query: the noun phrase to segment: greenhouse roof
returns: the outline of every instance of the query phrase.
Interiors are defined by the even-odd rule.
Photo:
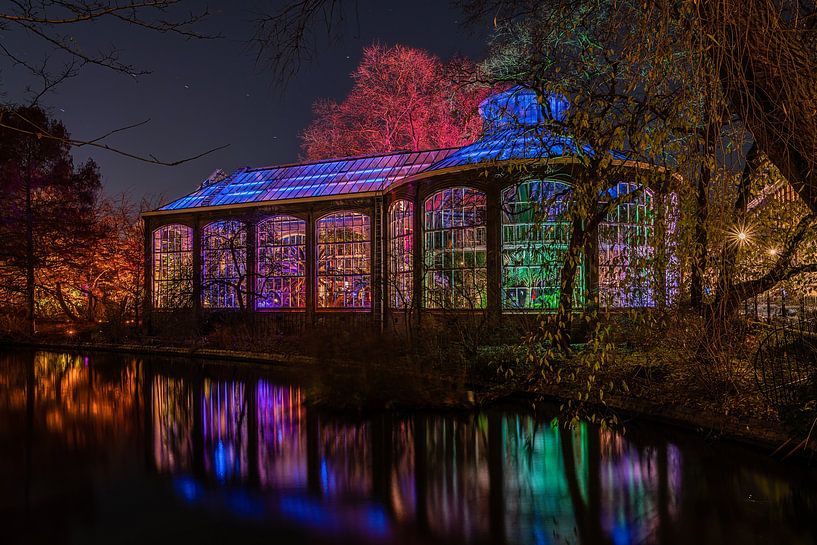
[[[522,160],[536,160],[544,158],[561,156],[575,148],[569,139],[557,137],[542,129],[517,129],[498,130],[487,134],[475,142],[457,150],[433,164],[427,170],[431,171],[461,166],[501,161]]]
[[[454,152],[455,148],[417,152],[402,152],[380,155],[328,160],[302,164],[296,164],[253,169],[249,168],[240,169],[225,177],[212,181],[213,177],[204,182],[196,191],[165,206],[159,210],[176,210],[214,206],[365,193],[385,190],[395,182],[424,170]]]
[[[159,209],[165,211],[208,207],[361,194],[384,191],[404,180],[417,174],[503,161],[519,161],[558,157],[575,152],[576,146],[570,139],[554,135],[546,129],[548,122],[562,120],[570,104],[562,96],[552,94],[541,106],[537,94],[528,89],[514,87],[486,98],[479,108],[484,121],[483,136],[473,143],[460,148],[392,153],[259,168],[244,168],[227,175],[218,170],[194,192]]]

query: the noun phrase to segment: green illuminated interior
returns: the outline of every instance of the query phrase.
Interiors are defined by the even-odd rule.
[[[561,267],[568,248],[570,222],[565,214],[570,186],[562,182],[550,180],[529,180],[508,188],[502,193],[502,304],[504,309],[556,309],[559,303]],[[574,286],[574,306],[584,305],[584,266],[583,261],[577,271]]]

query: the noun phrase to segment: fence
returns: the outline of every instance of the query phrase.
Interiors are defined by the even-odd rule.
[[[741,312],[747,317],[752,318],[757,321],[763,321],[770,324],[774,322],[801,322],[817,317],[817,295],[792,295],[783,290],[774,290],[745,301]]]
[[[759,389],[774,407],[781,409],[803,406],[809,401],[817,398],[817,320],[796,319],[787,323],[774,325],[761,340],[753,362],[755,376]]]

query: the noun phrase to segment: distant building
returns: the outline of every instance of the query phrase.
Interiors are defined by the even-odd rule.
[[[146,224],[145,259],[148,321],[182,308],[196,316],[248,311],[293,330],[334,320],[386,324],[404,317],[446,312],[487,312],[498,316],[555,308],[559,298],[559,274],[569,235],[569,223],[561,216],[570,187],[569,160],[560,174],[557,158],[569,155],[573,143],[547,134],[542,127],[543,111],[557,119],[568,105],[556,97],[543,110],[531,91],[515,88],[488,98],[481,107],[486,129],[479,140],[461,148],[393,153],[260,168],[244,168],[227,175],[218,170],[194,192],[144,216]],[[648,307],[653,305],[653,275],[643,267],[652,251],[653,193],[639,187],[639,196],[617,206],[599,230],[596,242],[585,249],[573,301],[582,306],[588,293],[598,290],[602,304],[611,307]],[[612,193],[636,191],[634,183],[623,180],[611,188]],[[526,164],[528,169],[507,169],[513,164]],[[536,166],[548,162],[547,174]]]

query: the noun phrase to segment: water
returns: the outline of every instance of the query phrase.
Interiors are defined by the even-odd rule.
[[[0,353],[0,543],[197,543],[361,543],[424,543],[593,544],[662,543],[717,544],[816,543],[817,489],[813,473],[799,464],[784,465],[756,452],[657,427],[630,426],[625,436],[585,425],[568,432],[526,412],[494,410],[478,414],[381,414],[360,418],[335,416],[306,407],[303,380],[241,366],[204,366],[176,361],[128,356]]]

